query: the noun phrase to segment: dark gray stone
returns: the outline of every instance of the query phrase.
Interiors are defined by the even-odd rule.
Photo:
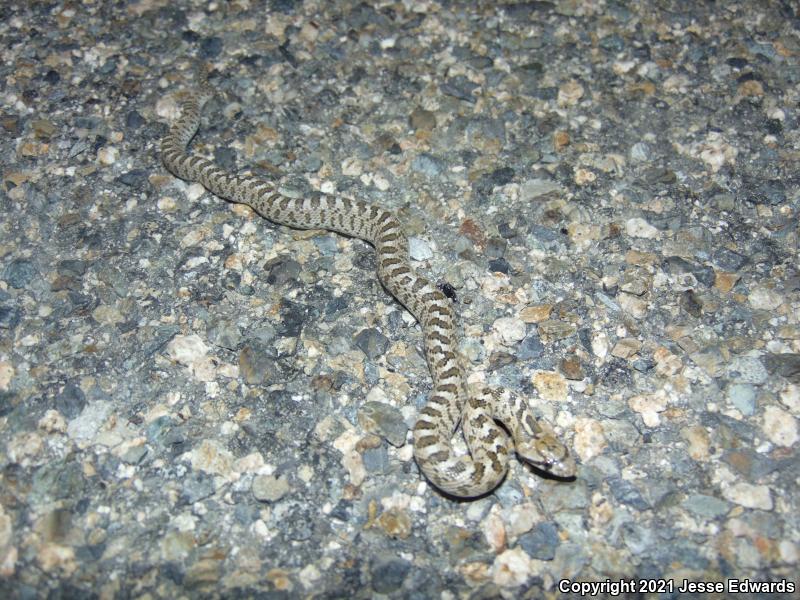
[[[266,273],[265,281],[272,286],[283,286],[290,282],[296,281],[302,269],[301,265],[296,261],[285,256],[281,256],[271,260],[264,265],[264,270]]]
[[[38,274],[38,271],[33,261],[25,258],[18,258],[11,261],[6,267],[4,271],[4,278],[12,288],[19,289],[26,287]]]
[[[383,355],[386,351],[389,345],[389,339],[375,328],[362,329],[354,338],[355,344],[371,361]]]
[[[76,418],[81,412],[86,405],[86,398],[81,388],[74,382],[68,382],[57,395],[55,399],[55,409],[60,413],[68,420]]]
[[[768,354],[763,357],[763,363],[769,373],[773,375],[778,375],[786,378],[796,384],[800,384],[800,354],[792,353],[786,353],[782,354]]]
[[[362,458],[365,469],[370,473],[386,473],[389,468],[389,458],[388,451],[385,445],[381,445],[378,447],[365,450],[362,454]]]
[[[472,103],[476,103],[476,99],[472,92],[480,87],[462,75],[458,75],[445,81],[440,84],[440,89],[443,94]]]
[[[724,247],[717,247],[712,255],[713,262],[722,270],[730,272],[736,272],[749,262],[749,257]]]
[[[645,510],[649,508],[649,504],[638,489],[630,481],[618,478],[609,481],[609,487],[615,499],[638,510]]]
[[[411,568],[411,564],[405,560],[397,558],[390,558],[388,559],[378,559],[374,561],[371,566],[372,586],[373,590],[378,593],[388,594],[400,589]]]
[[[366,430],[379,435],[395,447],[399,447],[405,444],[406,436],[408,429],[401,412],[396,408],[384,402],[370,401],[364,404],[359,411],[359,421]]]
[[[531,531],[520,536],[518,543],[522,548],[530,557],[541,560],[552,560],[555,556],[556,549],[559,543],[558,531],[556,525],[551,522],[545,522],[535,525]]]
[[[423,152],[419,154],[412,160],[411,167],[412,170],[427,177],[433,178],[439,176],[446,168],[446,164],[443,160],[428,153]]]
[[[214,478],[211,474],[206,473],[202,471],[193,471],[186,476],[183,481],[181,491],[178,500],[179,504],[184,505],[190,505],[213,495],[215,491]]]
[[[17,307],[9,306],[0,306],[0,328],[5,329],[14,329],[19,323],[21,319],[21,312]]]

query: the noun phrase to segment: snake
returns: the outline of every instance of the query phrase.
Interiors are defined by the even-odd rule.
[[[181,112],[161,141],[161,159],[167,170],[182,180],[199,183],[211,193],[227,201],[246,205],[271,222],[297,229],[322,229],[364,240],[375,248],[377,262],[377,277],[386,289],[415,317],[424,335],[424,352],[433,383],[432,390],[413,427],[414,459],[427,480],[442,493],[455,499],[472,499],[490,494],[504,480],[509,469],[509,458],[515,452],[523,462],[542,475],[560,479],[572,479],[575,475],[575,462],[566,446],[557,436],[549,423],[535,416],[525,398],[503,388],[469,385],[458,348],[459,341],[453,304],[435,284],[415,271],[409,260],[407,239],[401,222],[393,211],[340,193],[313,192],[298,198],[282,193],[275,182],[247,173],[230,173],[203,157],[189,152],[188,147],[200,127],[202,108],[217,92],[207,80],[190,90],[181,104]],[[467,451],[458,451],[454,439],[460,424]]]

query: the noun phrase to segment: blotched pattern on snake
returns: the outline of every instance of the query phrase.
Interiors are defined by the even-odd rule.
[[[343,195],[318,193],[299,199],[283,196],[273,182],[253,176],[228,173],[204,158],[187,153],[187,146],[199,128],[202,107],[215,94],[208,84],[204,84],[183,103],[181,117],[172,126],[161,145],[162,160],[167,169],[181,179],[200,183],[213,194],[230,201],[247,205],[270,221],[299,229],[326,229],[362,239],[374,246],[377,254],[377,276],[391,294],[415,316],[423,331],[425,353],[433,381],[433,389],[425,407],[421,410],[413,432],[415,458],[426,478],[441,491],[454,496],[468,498],[484,495],[500,484],[508,469],[509,456],[514,448],[523,460],[540,470],[558,477],[567,478],[574,476],[575,465],[565,445],[557,439],[550,426],[532,415],[525,400],[503,389],[487,388],[470,392],[459,354],[455,317],[451,302],[431,282],[414,271],[407,256],[407,241],[397,217],[390,211]],[[470,454],[457,455],[453,450],[452,439],[460,421]],[[507,432],[511,433],[513,448]]]

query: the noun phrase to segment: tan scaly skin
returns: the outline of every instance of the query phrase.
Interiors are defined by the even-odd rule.
[[[397,218],[391,211],[341,195],[316,193],[301,199],[291,198],[281,194],[273,182],[248,175],[231,175],[204,158],[187,153],[187,146],[198,130],[202,106],[215,94],[206,83],[185,101],[180,119],[172,125],[161,146],[162,159],[167,169],[181,179],[200,183],[213,194],[232,202],[248,205],[268,220],[297,229],[326,229],[362,239],[374,246],[377,254],[377,275],[389,292],[412,313],[421,325],[424,335],[425,354],[433,380],[433,391],[414,428],[415,459],[426,478],[441,491],[456,497],[471,498],[487,494],[500,484],[505,476],[512,447],[506,430],[511,433],[516,451],[523,460],[540,470],[560,478],[574,477],[575,465],[565,445],[557,439],[550,426],[534,417],[525,400],[502,389],[485,388],[472,395],[467,392],[466,377],[457,351],[458,341],[452,304],[431,282],[414,271],[407,257],[407,241]],[[456,455],[452,446],[452,436],[461,420],[470,455]],[[499,427],[496,421],[503,423],[506,429]]]

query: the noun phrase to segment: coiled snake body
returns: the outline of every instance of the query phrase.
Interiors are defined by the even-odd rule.
[[[446,494],[467,498],[481,496],[493,490],[505,477],[512,448],[506,430],[511,433],[516,451],[522,459],[542,471],[563,478],[573,477],[575,465],[565,445],[556,438],[550,426],[534,417],[525,400],[502,389],[485,388],[470,394],[459,355],[454,312],[451,303],[437,287],[414,271],[407,258],[407,241],[397,218],[391,211],[340,195],[316,193],[299,200],[282,195],[273,182],[248,175],[237,175],[226,172],[204,158],[187,153],[187,146],[199,128],[201,108],[215,93],[205,84],[183,103],[181,117],[172,126],[161,145],[162,160],[167,169],[181,179],[200,183],[213,194],[233,202],[245,204],[270,221],[300,229],[327,229],[362,239],[374,245],[377,255],[377,274],[384,287],[418,319],[424,334],[425,353],[433,381],[433,390],[414,427],[414,450],[417,463],[428,480]],[[458,455],[453,451],[452,438],[460,421],[470,455]]]

